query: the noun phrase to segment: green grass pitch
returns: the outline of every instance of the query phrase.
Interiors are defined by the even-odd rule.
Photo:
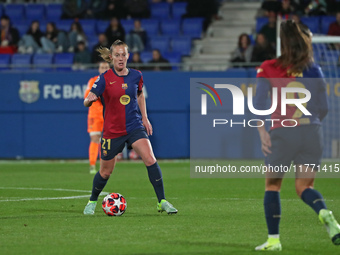
[[[92,177],[88,172],[88,164],[69,162],[37,162],[26,163],[4,162],[0,163],[0,254],[169,254],[255,254],[254,247],[264,242],[267,237],[263,207],[264,179],[190,179],[189,161],[178,162],[160,161],[163,174],[167,199],[180,211],[177,215],[160,214],[156,210],[156,200],[153,189],[148,179],[146,170],[142,163],[119,162],[104,191],[109,192],[118,192],[124,195],[127,200],[127,210],[122,217],[107,217],[98,203],[95,216],[84,216],[82,213],[92,186]],[[295,192],[294,179],[284,179],[281,195],[282,201],[281,240],[283,247],[281,254],[340,254],[340,248],[333,245],[313,210],[299,200]],[[333,210],[336,217],[340,220],[340,190],[339,179],[317,179],[315,187],[324,195],[328,207]],[[242,163],[252,164],[252,161],[242,161]]]

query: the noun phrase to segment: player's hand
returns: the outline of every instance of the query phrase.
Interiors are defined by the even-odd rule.
[[[85,107],[89,107],[93,104],[92,103],[98,100],[98,98],[93,92],[89,92],[88,96],[87,96],[84,101],[84,105]]]
[[[267,156],[267,155],[272,153],[270,149],[271,145],[271,141],[269,133],[265,130],[261,132],[260,133],[260,137],[262,146],[261,147],[262,151],[265,156]]]
[[[149,136],[153,134],[153,131],[152,126],[148,119],[149,118],[142,118],[143,126],[145,127],[146,131]]]

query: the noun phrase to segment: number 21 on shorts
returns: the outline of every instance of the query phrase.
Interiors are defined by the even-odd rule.
[[[110,150],[111,148],[111,139],[107,139],[103,138],[101,139],[102,143],[102,149],[105,150]]]

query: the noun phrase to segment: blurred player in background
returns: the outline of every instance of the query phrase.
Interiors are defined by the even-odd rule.
[[[320,66],[314,64],[310,30],[304,25],[298,25],[290,20],[282,22],[280,29],[281,45],[281,57],[263,62],[258,71],[257,78],[267,78],[258,80],[254,107],[259,110],[266,110],[266,99],[273,88],[278,88],[278,106],[270,119],[276,120],[269,134],[263,125],[258,128],[267,167],[280,165],[290,167],[292,161],[296,165],[295,186],[298,196],[318,214],[320,220],[326,227],[332,242],[336,245],[340,245],[340,228],[331,211],[327,209],[325,202],[321,194],[313,188],[315,175],[319,169],[308,167],[313,165],[320,166],[323,147],[323,143],[321,122],[328,112],[326,85]],[[282,247],[279,238],[279,224],[281,215],[280,190],[284,173],[267,172],[266,177],[264,203],[265,216],[268,230],[268,241],[258,247],[254,250],[269,251],[281,251]],[[312,115],[306,115],[294,105],[287,105],[286,115],[281,115],[280,99],[282,87],[306,88],[311,94],[311,98],[305,107]],[[297,127],[283,127],[280,122],[285,119],[296,119]],[[297,98],[297,93],[291,94],[292,98]],[[315,78],[305,80],[303,78]]]
[[[143,77],[140,71],[126,67],[129,55],[128,50],[128,46],[120,40],[117,40],[112,44],[110,49],[101,47],[98,51],[103,59],[107,62],[112,63],[113,68],[98,77],[84,101],[84,106],[89,107],[100,98],[104,107],[104,124],[103,133],[101,141],[101,158],[100,171],[96,173],[93,182],[92,194],[89,201],[84,210],[84,215],[90,215],[94,214],[99,194],[104,188],[115,166],[116,162],[117,154],[121,152],[126,144],[135,150],[137,154],[141,157],[147,169],[150,181],[154,188],[158,201],[157,209],[160,213],[164,211],[170,214],[174,214],[178,211],[165,199],[162,173],[154,155],[148,136],[153,134],[152,127],[147,116],[145,97],[142,89],[143,85]]]
[[[91,140],[89,148],[89,154],[90,174],[96,174],[96,163],[98,155],[100,148],[100,141],[103,128],[104,119],[103,118],[103,106],[100,100],[98,100],[92,104],[88,111],[88,131]],[[99,63],[99,67],[98,69],[100,75],[110,69],[109,63],[103,61]],[[95,76],[88,81],[88,85],[85,94],[84,98],[86,98],[91,90],[93,85],[99,76]]]

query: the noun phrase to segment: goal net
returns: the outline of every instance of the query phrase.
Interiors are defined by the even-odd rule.
[[[323,122],[324,138],[324,157],[329,158],[340,158],[340,67],[339,63],[340,51],[340,37],[326,36],[317,36],[313,36],[312,42],[314,55],[314,61],[321,66],[327,82],[327,92],[329,99],[329,112]]]
[[[329,102],[329,113],[323,121],[324,145],[324,151],[323,158],[340,158],[340,36],[327,36],[314,34],[312,38],[312,43],[315,62],[320,65],[325,76],[327,84],[327,91]],[[279,36],[277,38],[277,56],[280,56],[280,39]],[[277,28],[277,36],[279,33],[279,29],[281,20],[278,17]]]

